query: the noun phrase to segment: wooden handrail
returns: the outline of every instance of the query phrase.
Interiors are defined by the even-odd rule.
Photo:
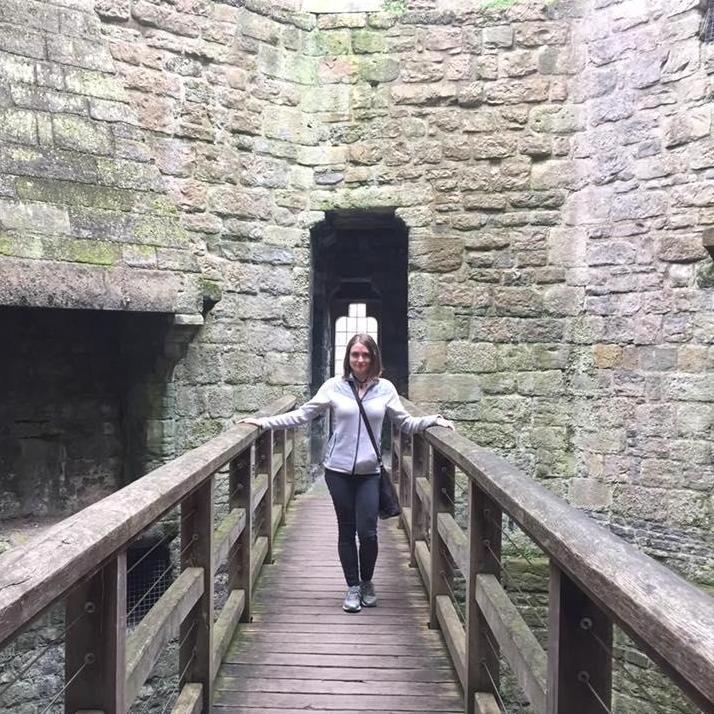
[[[116,492],[55,525],[37,538],[0,556],[0,646],[51,604],[59,599],[75,584],[95,571],[105,561],[168,511],[180,504],[185,497],[254,442],[260,433],[255,427],[239,423],[207,442],[160,467]],[[268,406],[260,415],[274,415],[290,409],[296,402],[293,397],[284,397]]]
[[[470,480],[475,488],[517,523],[543,550],[557,567],[599,608],[635,640],[700,707],[707,711],[714,711],[714,599],[673,572],[613,534],[597,522],[527,476],[503,458],[478,446],[459,434],[440,428],[432,428],[425,433],[424,439],[438,455],[462,471]],[[398,454],[396,460],[410,465],[401,472],[407,477],[416,479],[414,493],[434,512],[423,469],[415,469]],[[453,555],[464,562],[463,541],[450,532],[451,518],[439,513],[439,530],[458,551]],[[424,413],[409,401],[403,400],[408,411],[416,417]]]

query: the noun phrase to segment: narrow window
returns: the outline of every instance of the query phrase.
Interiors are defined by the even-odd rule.
[[[350,338],[357,333],[366,333],[378,341],[378,324],[375,318],[366,315],[366,303],[351,303],[348,307],[348,314],[337,319],[335,325],[334,364],[334,375],[341,375],[346,346]]]

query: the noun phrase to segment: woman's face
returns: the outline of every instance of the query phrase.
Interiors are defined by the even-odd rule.
[[[355,342],[352,346],[349,353],[349,362],[352,373],[360,380],[364,380],[369,372],[371,365],[371,356],[369,350],[364,345],[359,342]]]

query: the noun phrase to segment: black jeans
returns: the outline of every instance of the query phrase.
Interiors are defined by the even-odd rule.
[[[348,586],[358,585],[360,581],[368,581],[372,579],[378,552],[377,527],[379,500],[379,474],[348,474],[325,469],[325,479],[333,501],[338,525],[338,552],[343,570]],[[355,539],[355,534],[359,539],[359,553]]]

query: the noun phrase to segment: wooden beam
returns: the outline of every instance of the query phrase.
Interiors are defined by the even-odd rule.
[[[229,470],[229,484],[230,500],[229,507],[233,510],[241,509],[246,515],[244,525],[238,539],[229,553],[227,563],[229,591],[243,590],[245,597],[245,601],[241,617],[242,622],[250,622],[251,614],[252,592],[252,581],[251,574],[252,570],[253,510],[252,506],[253,498],[252,492],[255,451],[254,447],[250,447],[231,462]]]
[[[485,574],[476,576],[476,600],[494,638],[528,700],[536,712],[545,712],[546,706],[547,674],[548,667],[546,654],[495,576]]]
[[[171,711],[171,714],[200,714],[204,710],[202,706],[203,697],[201,684],[194,684],[190,683],[183,686],[180,694],[174,706]]]
[[[252,510],[254,514],[268,491],[268,487],[269,479],[267,473],[259,473],[255,478],[253,486],[252,497]]]
[[[416,490],[424,509],[428,512],[431,507],[430,481],[424,477],[420,477],[416,479]]]
[[[410,535],[410,566],[417,567],[416,552],[416,542],[426,538],[426,517],[430,512],[430,505],[424,503],[418,492],[418,478],[424,478],[428,487],[428,480],[424,477],[428,472],[431,457],[428,446],[420,434],[414,434],[412,441],[412,455],[408,467],[410,471],[410,502],[411,506],[409,515]]]
[[[453,662],[455,670],[463,687],[465,680],[465,631],[451,598],[446,595],[439,595],[436,599],[436,612],[442,633]]]
[[[409,506],[402,506],[402,524],[404,528],[407,539],[411,544],[412,510]]]
[[[252,549],[251,566],[251,580],[253,585],[254,585],[264,562],[268,551],[268,542],[265,536],[257,537]]]
[[[496,579],[501,577],[501,530],[502,516],[500,508],[470,479],[468,489],[468,571],[466,575],[466,662],[467,680],[464,689],[466,714],[472,714],[475,700],[474,696],[477,692],[497,694],[500,680],[500,654],[497,642],[482,611],[477,604],[478,578],[482,575],[488,574]]]
[[[203,570],[199,568],[186,568],[155,604],[128,638],[126,652],[126,706],[131,706],[144,683],[151,673],[157,661],[168,643],[178,635],[182,623],[202,596],[204,587]]]
[[[612,623],[608,616],[551,561],[551,573],[549,607],[548,681],[547,714],[569,714],[575,710],[580,714],[600,714],[605,709],[611,708],[612,690]]]
[[[214,625],[213,648],[213,653],[214,673],[218,674],[218,670],[230,644],[242,615],[245,604],[245,592],[241,590],[233,590],[229,595]]]
[[[474,710],[475,714],[502,714],[502,711],[499,706],[498,703],[493,695],[489,693],[474,693]]]
[[[273,431],[266,431],[258,440],[256,444],[256,463],[258,471],[265,476],[265,496],[261,499],[264,517],[260,523],[259,534],[267,539],[267,548],[266,559],[268,563],[272,563],[273,531],[274,478],[273,471]],[[256,496],[259,491],[258,483],[255,487]]]
[[[272,521],[272,533],[273,539],[279,527],[282,519],[283,508],[281,504],[275,504],[273,508]]]
[[[431,558],[430,569],[430,617],[429,626],[433,629],[438,627],[436,607],[438,595],[448,595],[450,588],[450,581],[452,575],[450,566],[442,551],[445,546],[439,532],[438,525],[440,513],[453,513],[454,493],[454,466],[439,452],[434,450],[432,455],[431,506],[431,535],[430,554]]]
[[[217,570],[226,560],[231,550],[245,527],[246,517],[245,509],[241,508],[234,508],[223,520],[219,525],[214,534],[214,569]]]
[[[137,535],[171,509],[215,472],[227,464],[255,440],[259,429],[247,424],[238,424],[201,446],[188,452],[105,498],[62,521],[25,545],[15,547],[0,557],[0,646],[83,579],[135,539]],[[286,397],[271,404],[263,413],[267,415],[284,412],[295,404],[294,397]]]
[[[180,628],[179,671],[181,675],[179,687],[189,682],[202,684],[203,708],[210,712],[214,677],[212,640],[214,617],[213,525],[214,521],[214,480],[212,476],[181,503],[181,569],[201,568],[203,577],[203,591],[197,602],[185,618]]]
[[[126,654],[126,550],[122,551],[93,576],[78,586],[68,597],[66,603],[66,623],[76,623],[67,630],[65,645],[65,681],[69,683],[64,694],[65,712],[94,709],[101,710],[106,714],[125,714],[127,703],[124,685]]]
[[[498,455],[473,443],[458,433],[431,427],[424,435],[432,447],[441,451],[471,479],[547,553],[558,563],[560,568],[625,630],[699,706],[705,709],[714,707],[714,599],[667,568],[615,535]],[[420,415],[424,413],[404,398],[403,403],[411,415]]]
[[[420,540],[415,542],[415,560],[427,592],[430,593],[431,587],[431,582],[430,578],[431,574],[430,567],[431,558],[429,548],[425,540]]]
[[[469,546],[466,534],[462,530],[452,515],[448,513],[439,513],[437,522],[439,533],[444,544],[447,548],[452,558],[464,577],[468,577],[469,569]]]

